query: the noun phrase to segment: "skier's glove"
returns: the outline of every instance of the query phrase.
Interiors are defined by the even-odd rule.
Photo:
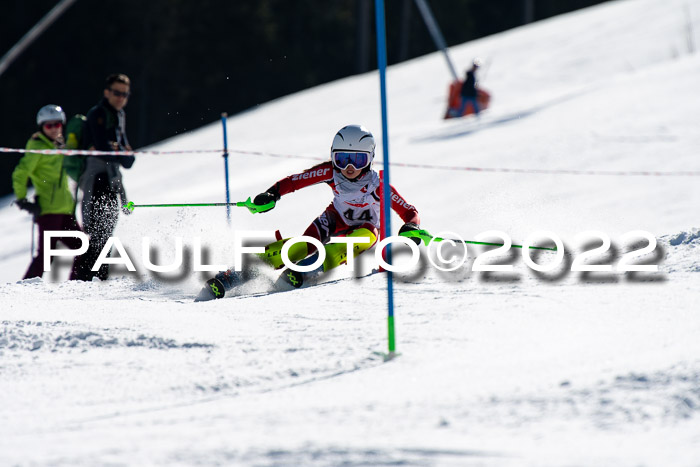
[[[25,198],[14,201],[19,208],[28,212],[36,217],[40,215],[40,208],[37,203],[33,203],[29,201]]]
[[[412,222],[408,222],[403,225],[399,230],[399,234],[406,232],[420,230],[420,226],[417,224]],[[416,245],[420,245],[421,241],[421,239],[417,237],[407,237],[410,238]]]
[[[261,206],[267,204],[271,202],[276,202],[279,198],[272,193],[268,192],[264,192],[259,194],[254,198],[253,203],[256,205]]]

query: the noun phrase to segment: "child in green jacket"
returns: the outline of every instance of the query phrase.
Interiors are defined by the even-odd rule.
[[[70,231],[81,231],[75,216],[75,201],[69,188],[67,176],[63,167],[63,154],[44,154],[27,152],[12,174],[13,188],[18,206],[34,215],[39,231],[38,251],[25,274],[24,279],[43,276],[44,232],[61,230]],[[62,129],[66,121],[65,114],[59,105],[46,105],[40,109],[37,115],[37,123],[39,130],[27,141],[26,150],[57,149],[63,147]],[[89,269],[80,256],[75,258],[70,278],[84,280]],[[81,245],[80,239],[73,237],[61,237],[60,241],[71,249],[79,249]],[[34,204],[27,200],[27,183],[30,179],[35,189],[36,195]],[[55,248],[59,238],[51,238],[51,248]]]

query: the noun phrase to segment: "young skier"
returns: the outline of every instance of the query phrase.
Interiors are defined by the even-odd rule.
[[[264,192],[256,196],[253,201],[255,205],[260,206],[279,201],[282,196],[312,185],[325,183],[332,189],[334,196],[333,201],[309,226],[302,235],[317,239],[325,245],[326,259],[321,267],[309,274],[286,269],[279,279],[295,287],[301,287],[304,282],[312,280],[317,274],[327,271],[347,261],[347,245],[342,243],[327,244],[331,237],[368,237],[371,242],[353,244],[353,255],[357,256],[375,245],[378,236],[380,205],[381,181],[377,173],[372,169],[375,147],[374,137],[364,126],[348,125],[337,132],[332,143],[330,160],[280,180]],[[204,300],[223,297],[225,292],[245,281],[245,274],[229,269],[209,280],[197,299]],[[401,197],[395,189],[391,187],[391,205],[404,222],[399,233],[420,229],[418,211]],[[314,263],[316,248],[312,243],[298,242],[291,247],[288,254],[289,260],[296,264]],[[266,246],[264,253],[259,255],[266,263],[276,269],[284,267],[280,253],[286,239],[281,239]],[[420,239],[413,238],[418,244]]]
[[[44,235],[46,231],[82,231],[75,217],[75,201],[68,184],[68,180],[64,166],[64,154],[46,154],[27,152],[12,173],[13,187],[18,207],[33,214],[39,229],[38,250],[23,278],[41,277],[44,272]],[[60,106],[50,104],[42,107],[37,114],[36,120],[38,128],[26,144],[26,150],[51,150],[63,147],[63,126],[66,121],[65,113]],[[70,276],[71,280],[89,280],[90,267],[84,254],[74,258],[73,266]],[[71,249],[78,249],[83,245],[77,237],[53,237],[49,246],[54,250],[59,241]],[[36,200],[33,204],[27,198],[27,180],[31,180],[36,192]]]

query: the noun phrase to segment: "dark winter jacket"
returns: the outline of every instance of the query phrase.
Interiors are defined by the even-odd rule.
[[[473,70],[469,70],[466,74],[466,78],[463,84],[461,89],[461,93],[460,93],[462,97],[472,97],[472,98],[477,96],[476,84],[476,80],[475,75]]]
[[[87,122],[85,130],[85,135],[86,147],[94,147],[94,149],[101,151],[111,151],[115,150],[113,143],[117,143],[119,150],[129,150],[130,148],[125,128],[125,114],[123,110],[118,111],[111,106],[106,98],[103,97],[97,105],[90,109],[87,115]],[[128,169],[133,165],[135,158],[132,156],[96,156],[106,162],[117,163]]]

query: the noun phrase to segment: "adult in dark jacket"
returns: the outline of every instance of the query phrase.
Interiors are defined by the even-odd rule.
[[[477,97],[477,87],[476,72],[480,66],[480,62],[479,59],[475,59],[472,64],[472,68],[466,71],[465,80],[462,86],[460,94],[462,100],[458,116],[463,116],[467,106],[470,102],[473,107],[475,116],[479,114],[480,110]]]
[[[85,169],[78,183],[83,193],[82,208],[82,220],[85,231],[90,237],[90,249],[87,254],[93,265],[114,230],[118,219],[121,206],[128,202],[119,167],[130,168],[136,159],[132,156],[91,156],[86,158]],[[125,109],[130,93],[130,80],[125,74],[114,74],[107,77],[102,100],[87,113],[87,121],[85,129],[86,146],[101,151],[131,151],[126,132]],[[108,276],[108,265],[103,265],[95,275],[104,281]]]

